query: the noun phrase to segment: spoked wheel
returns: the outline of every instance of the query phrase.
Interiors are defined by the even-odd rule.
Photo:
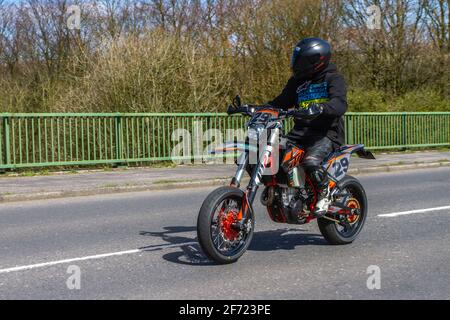
[[[239,189],[230,187],[223,187],[214,191],[207,197],[202,206],[199,213],[197,224],[198,241],[202,249],[209,259],[221,264],[226,264],[235,262],[242,256],[247,249],[252,239],[254,226],[253,214],[243,228],[239,228],[241,218],[241,208],[244,195],[243,191]]]
[[[319,229],[324,237],[330,244],[337,245],[342,245],[352,243],[356,238],[362,229],[367,216],[367,199],[364,189],[358,180],[350,176],[346,176],[340,183],[340,189],[338,193],[345,195],[346,201],[344,205],[349,208],[354,209],[352,213],[338,216],[337,214],[334,218],[341,221],[340,223],[322,218],[318,220]]]

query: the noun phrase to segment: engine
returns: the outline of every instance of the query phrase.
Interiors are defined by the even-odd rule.
[[[267,186],[261,196],[261,203],[266,206],[270,217],[275,222],[279,223],[298,224],[305,224],[308,215],[304,212],[305,207],[304,198],[304,190],[278,186]]]

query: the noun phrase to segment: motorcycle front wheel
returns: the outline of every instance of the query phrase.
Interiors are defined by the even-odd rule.
[[[235,227],[239,222],[239,215],[242,205],[244,196],[244,192],[238,188],[228,187],[222,187],[212,192],[205,200],[199,212],[197,223],[197,235],[200,246],[207,257],[219,264],[227,264],[236,262],[246,251],[252,239],[254,230],[254,219],[253,212],[249,212],[250,216],[242,231]]]

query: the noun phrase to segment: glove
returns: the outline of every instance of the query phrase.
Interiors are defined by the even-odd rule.
[[[323,112],[323,107],[321,104],[315,103],[311,103],[307,109],[298,110],[295,114],[295,118],[297,118],[307,120],[312,120],[316,118],[322,114]]]

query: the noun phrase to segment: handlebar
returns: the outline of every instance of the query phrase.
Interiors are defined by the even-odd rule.
[[[241,114],[250,115],[254,113],[254,110],[251,110],[248,105],[241,106],[237,107],[232,107],[234,106],[230,105],[227,110],[227,114],[230,115],[241,113]]]
[[[274,108],[273,106],[263,105],[258,106],[252,105],[245,105],[237,107],[233,107],[231,104],[228,108],[227,113],[229,115],[237,114],[241,114],[249,116],[251,116],[258,112],[266,110],[269,110],[274,111],[278,113],[278,119],[282,119],[291,117],[300,116],[301,112],[300,113],[297,109],[293,109],[286,111],[282,109]]]

